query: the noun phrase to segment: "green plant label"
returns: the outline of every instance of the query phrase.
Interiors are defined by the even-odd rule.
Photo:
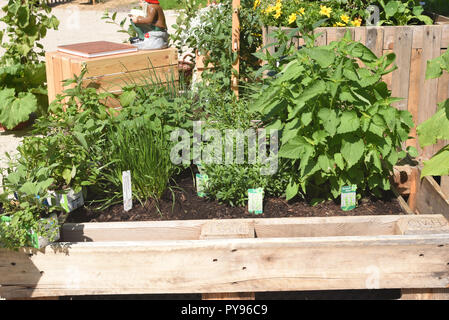
[[[248,211],[251,213],[258,214],[262,214],[263,212],[263,202],[264,192],[263,188],[258,188],[254,189],[248,189]]]
[[[200,197],[205,197],[206,195],[205,190],[206,192],[207,184],[209,179],[207,175],[205,174],[196,174],[196,179],[197,195]]]
[[[49,218],[39,220],[39,229],[46,232],[46,233],[50,232],[48,237],[43,237],[38,234],[41,232],[37,232],[33,230],[30,230],[29,234],[31,241],[32,246],[37,249],[41,249],[51,243],[56,241],[60,239],[60,231],[57,216],[56,214],[52,214]]]
[[[126,171],[122,171],[122,183],[123,195],[124,211],[128,211],[132,209],[132,196],[131,179],[131,175],[130,170]]]
[[[198,163],[197,166],[198,170],[200,174],[205,175],[205,171],[204,166],[200,163]]]
[[[351,186],[343,186],[341,189],[341,209],[345,211],[348,211],[356,208],[356,192],[357,188],[356,184]]]

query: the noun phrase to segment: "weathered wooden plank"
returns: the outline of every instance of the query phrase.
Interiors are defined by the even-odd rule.
[[[315,45],[319,46],[326,45],[327,43],[327,29],[325,28],[318,28],[315,30],[315,34],[319,34],[318,38],[315,41]]]
[[[421,91],[420,84],[421,86],[421,77],[422,69],[421,71],[422,63],[422,49],[412,49],[411,59],[410,76],[410,83],[408,99],[408,110],[412,115],[415,126],[410,130],[409,136],[414,137],[406,141],[406,146],[412,146],[416,148],[421,155],[418,139],[417,141],[416,125],[418,122],[418,114],[419,102]]]
[[[422,179],[419,187],[419,191],[417,197],[417,204],[416,202],[417,209],[420,214],[441,214],[445,216],[449,221],[449,200],[447,200],[440,187],[432,177],[427,176]]]
[[[249,238],[255,238],[255,233],[253,223],[250,221],[241,220],[237,222],[229,220],[212,220],[205,223],[202,228],[200,238],[201,240],[222,239]],[[255,300],[255,292],[227,292],[225,293],[202,293],[202,300]]]
[[[138,85],[156,85],[178,80],[179,76],[176,67],[169,66],[167,67],[162,67],[149,70],[145,70],[101,76],[87,79],[83,81],[83,85],[87,87],[92,87],[105,92],[120,92],[124,86],[137,84]]]
[[[403,289],[401,290],[402,294],[400,299],[403,300],[449,300],[449,289]]]
[[[423,234],[449,234],[449,223],[447,219],[443,216],[439,214],[434,215],[427,215],[409,216],[401,218],[397,223],[398,230],[398,234],[409,235],[416,234],[414,235]]]
[[[402,219],[404,215],[383,215],[381,216],[347,216],[283,218],[245,219],[224,220],[220,223],[230,223],[236,226],[243,222],[253,227],[258,238],[311,237],[336,236],[391,235],[398,234],[396,226],[397,222]],[[165,221],[131,222],[88,223],[78,224],[63,224],[61,232],[61,242],[101,242],[122,241],[195,240],[200,238],[203,227],[210,220],[187,220],[185,221]],[[239,233],[246,236],[246,229]]]
[[[366,42],[366,46],[376,54],[376,56],[380,57],[383,53],[383,43],[384,33],[382,28],[378,27],[367,27]]]
[[[394,40],[397,45],[395,46],[394,51],[396,55],[396,64],[399,68],[392,73],[392,96],[402,98],[402,100],[393,105],[400,110],[407,110],[409,91],[411,57],[412,49],[413,29],[405,27],[403,28],[395,28]]]
[[[442,176],[441,178],[441,182],[440,186],[442,191],[446,198],[446,200],[449,200],[449,176]]]
[[[425,80],[425,72],[428,60],[438,57],[440,53],[441,36],[442,26],[423,26],[424,30],[424,37],[423,41],[427,44],[423,46],[422,59],[420,83],[421,92],[426,93],[420,95],[419,99],[418,120],[418,125],[431,117],[437,111],[437,91],[438,79],[433,79]],[[429,159],[435,154],[434,146],[423,147],[422,155],[423,159]]]
[[[86,59],[80,59],[87,65],[88,71],[85,77],[112,74],[122,72],[128,72],[167,66],[172,65],[177,65],[178,61],[177,51],[176,48],[169,48],[155,51],[141,51],[120,55]]]
[[[65,242],[84,242],[125,241],[135,241],[178,240],[194,240],[199,239],[202,225],[204,224],[204,220],[187,220],[183,221],[161,221],[141,222],[137,221],[133,222],[117,222],[87,223],[79,224],[67,223],[62,226],[61,231],[61,240]]]
[[[313,290],[393,288],[446,288],[449,284],[448,270],[449,252],[449,235],[445,234],[430,235],[416,235],[361,237],[328,237],[251,239],[139,242],[61,243],[59,248],[54,247],[39,251],[34,250],[31,257],[26,249],[15,251],[0,250],[0,265],[2,272],[0,294],[6,298],[95,294],[186,293],[202,293]]]

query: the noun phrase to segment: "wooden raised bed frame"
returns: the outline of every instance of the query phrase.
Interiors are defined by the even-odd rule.
[[[132,222],[65,224],[62,230],[62,242],[40,250],[26,248],[16,251],[0,249],[0,295],[7,298],[40,297],[72,295],[168,293],[209,293],[204,298],[216,299],[221,297],[234,298],[254,298],[253,292],[268,291],[403,288],[415,289],[407,297],[421,297],[425,289],[440,290],[449,287],[449,202],[433,178],[426,177],[418,184],[419,190],[414,196],[417,210],[422,215],[358,216],[300,218]],[[415,182],[411,180],[401,182],[402,188],[413,198],[410,190]]]

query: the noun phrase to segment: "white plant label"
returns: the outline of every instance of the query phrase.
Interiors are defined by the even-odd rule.
[[[131,174],[129,170],[127,171],[123,171],[122,174],[122,181],[123,195],[124,211],[128,211],[132,209],[132,197],[131,178]]]

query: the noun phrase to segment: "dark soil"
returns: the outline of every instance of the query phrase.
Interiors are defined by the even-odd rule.
[[[331,201],[312,206],[300,200],[286,202],[283,198],[267,198],[264,203],[264,213],[257,215],[249,213],[246,207],[231,207],[225,204],[221,204],[217,201],[198,197],[193,182],[193,173],[188,169],[176,179],[177,187],[173,189],[175,202],[173,204],[173,194],[167,191],[157,205],[154,201],[149,201],[144,207],[137,202],[133,203],[133,209],[127,212],[123,210],[123,204],[118,204],[100,212],[89,208],[81,208],[70,214],[66,222],[78,223],[87,222],[137,221],[174,220],[213,219],[254,218],[304,217],[358,216],[365,215],[388,215],[401,214],[402,210],[397,200],[392,193],[388,193],[384,199],[366,198],[361,199],[356,209],[349,211],[343,211],[338,203]]]

